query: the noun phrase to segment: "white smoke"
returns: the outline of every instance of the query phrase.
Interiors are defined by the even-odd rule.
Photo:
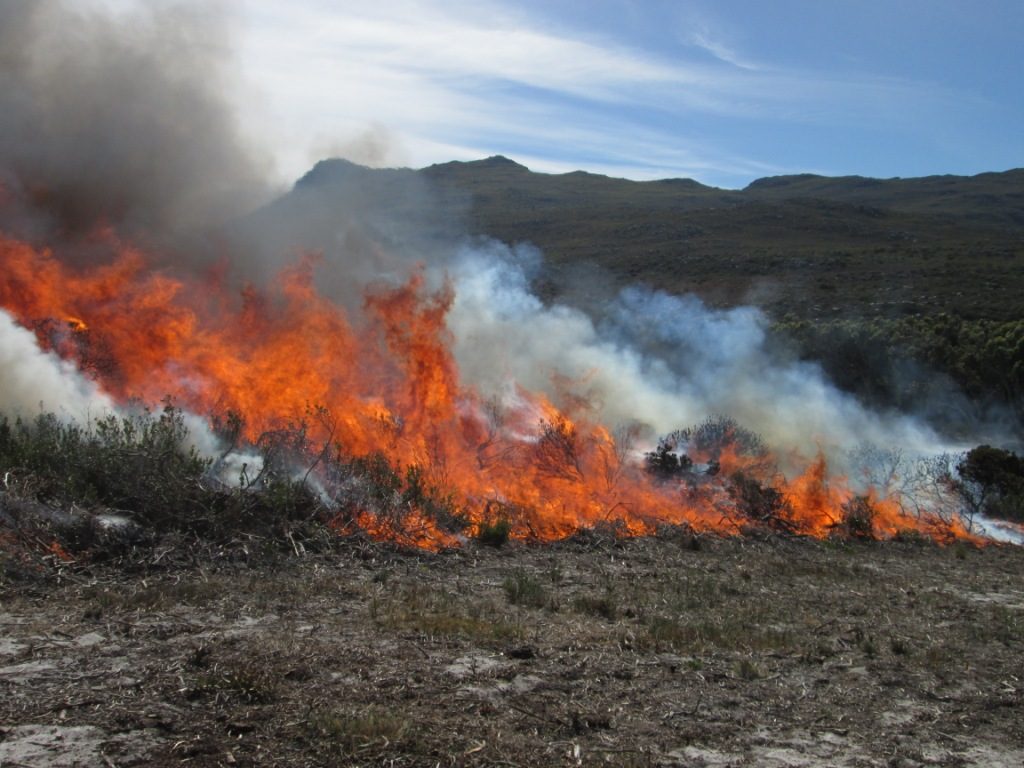
[[[465,382],[480,389],[482,395],[499,397],[510,379],[532,390],[544,392],[557,404],[583,400],[593,410],[587,415],[609,426],[641,424],[650,437],[698,423],[712,414],[721,414],[760,434],[783,460],[792,451],[805,458],[822,451],[834,462],[862,444],[899,445],[911,452],[935,452],[940,442],[934,431],[907,415],[874,413],[830,383],[817,365],[775,357],[766,344],[767,318],[756,307],[712,310],[694,296],[675,296],[637,287],[624,289],[596,319],[575,308],[557,304],[546,306],[530,292],[525,267],[537,256],[528,250],[495,243],[464,249],[452,268],[457,296],[448,321],[455,338],[455,353]]]
[[[62,360],[54,354],[40,349],[33,334],[16,323],[8,313],[0,308],[0,390],[3,394],[0,410],[7,415],[29,417],[44,411],[51,412],[69,421],[87,422],[114,409],[114,403],[70,363]]]

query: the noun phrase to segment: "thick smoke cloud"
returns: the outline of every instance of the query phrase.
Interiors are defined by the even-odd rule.
[[[462,375],[489,396],[501,398],[511,380],[547,394],[557,404],[585,403],[590,416],[610,426],[640,424],[650,437],[697,423],[713,413],[727,415],[764,436],[783,462],[792,450],[807,458],[822,450],[835,462],[862,444],[897,445],[911,451],[936,451],[941,441],[930,428],[905,415],[874,413],[831,384],[817,365],[777,358],[766,343],[766,317],[754,307],[712,311],[694,296],[672,296],[642,288],[626,288],[603,310],[600,319],[565,305],[546,306],[530,291],[526,272],[538,257],[527,249],[492,245],[465,249],[454,271],[456,301],[449,320]]]
[[[166,246],[245,211],[265,193],[263,169],[241,134],[225,95],[235,90],[226,45],[227,21],[213,4],[145,3],[116,14],[98,4],[55,0],[0,0],[0,183],[21,206],[5,205],[0,225],[17,235],[75,234],[106,223],[139,241]]]

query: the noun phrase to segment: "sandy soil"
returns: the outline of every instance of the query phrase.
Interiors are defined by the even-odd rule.
[[[40,577],[7,578],[0,592],[0,766],[267,765],[463,766],[1020,766],[1024,758],[1024,548],[937,546],[922,543],[848,544],[788,539],[694,539],[683,536],[627,541],[591,535],[551,546],[477,546],[438,555],[401,553],[367,543],[348,543],[332,554],[246,559],[242,545],[186,564],[159,548],[125,566],[60,565],[56,557]]]

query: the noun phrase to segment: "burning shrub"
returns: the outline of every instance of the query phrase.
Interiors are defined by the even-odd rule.
[[[406,470],[402,501],[406,507],[418,510],[441,526],[444,530],[455,531],[466,528],[466,521],[453,493],[448,492],[429,482],[425,470],[419,464],[412,464]]]
[[[575,482],[581,481],[584,475],[580,463],[580,453],[579,436],[575,425],[563,417],[557,417],[549,421],[542,421],[540,427],[540,435],[534,448],[534,461],[540,472],[547,475]]]
[[[726,417],[715,417],[670,435],[647,458],[647,468],[657,479],[684,477],[673,489],[657,488],[634,467],[628,434],[622,440],[588,417],[576,424],[546,397],[509,380],[508,396],[488,403],[456,364],[461,317],[451,281],[433,291],[434,271],[414,270],[394,288],[367,287],[362,315],[355,316],[318,288],[317,257],[311,255],[281,270],[277,278],[234,295],[233,280],[212,279],[205,269],[170,275],[152,267],[154,257],[111,233],[98,238],[93,259],[78,259],[73,243],[44,248],[1,235],[0,315],[18,360],[37,361],[51,351],[68,365],[39,364],[55,387],[48,402],[60,404],[81,388],[83,371],[95,376],[97,394],[117,408],[133,395],[150,402],[169,392],[193,413],[226,412],[214,429],[233,447],[239,442],[261,455],[248,463],[238,450],[212,465],[182,447],[181,423],[171,412],[137,424],[114,419],[84,428],[50,428],[51,441],[28,466],[19,455],[7,461],[46,495],[130,511],[149,526],[192,531],[230,531],[233,525],[292,531],[287,521],[312,520],[330,511],[331,527],[434,549],[459,543],[451,533],[471,521],[497,524],[479,514],[490,498],[504,501],[513,536],[550,540],[603,526],[613,535],[644,535],[663,522],[716,526],[720,511],[784,528],[797,519],[806,532],[826,532],[846,496],[828,492],[824,465],[808,468],[811,476],[797,492],[781,478],[768,487],[753,479],[770,477],[771,461],[759,437]],[[572,398],[575,385],[565,388],[567,414],[598,414]],[[308,409],[306,421],[280,427],[312,401],[325,406]],[[919,513],[896,510],[909,528],[921,525]],[[33,389],[19,387],[16,405],[35,401]],[[218,478],[238,464],[238,488]],[[74,412],[85,412],[93,399],[76,397]],[[87,364],[101,349],[110,365]],[[728,480],[738,470],[749,477]]]
[[[841,519],[836,528],[849,538],[865,540],[875,540],[874,524],[875,510],[866,496],[855,496],[843,505]]]
[[[761,483],[756,479],[739,471],[729,478],[727,490],[730,498],[734,504],[737,512],[745,519],[757,524],[793,533],[796,527],[792,520],[792,511],[781,492],[775,488]]]
[[[492,523],[484,523],[480,525],[476,537],[478,541],[485,545],[497,548],[504,546],[508,541],[511,530],[511,524],[506,518],[500,518]]]
[[[670,480],[690,470],[694,462],[684,453],[680,453],[679,430],[660,439],[657,448],[653,451],[645,454],[645,467],[648,473],[658,480],[663,481]]]
[[[738,425],[733,419],[723,416],[712,416],[696,426],[676,430],[661,438],[656,449],[645,454],[645,470],[660,482],[679,477],[692,471],[695,461],[707,461],[704,475],[715,476],[721,468],[719,460],[726,451],[753,458],[767,457],[767,451],[761,439],[757,434]]]
[[[692,450],[716,459],[727,447],[731,447],[738,453],[749,456],[763,456],[767,450],[760,436],[741,426],[733,418],[714,414],[698,425],[672,433],[678,436],[677,440],[690,446]]]
[[[407,518],[414,516],[431,520],[447,531],[459,531],[467,525],[453,494],[447,493],[428,481],[427,473],[422,466],[415,464],[407,466],[404,476],[398,468],[394,467],[383,453],[375,452],[366,456],[353,458],[348,464],[348,469],[356,483],[355,487],[341,493],[339,501],[373,513],[377,518],[395,530],[401,530]]]

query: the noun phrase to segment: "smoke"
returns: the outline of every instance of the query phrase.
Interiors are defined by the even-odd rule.
[[[311,151],[310,162],[314,163],[325,157],[341,158],[363,166],[374,168],[398,167],[408,165],[406,152],[397,137],[382,124],[375,124],[355,135],[343,138],[337,137],[322,139],[314,144]]]
[[[834,463],[863,443],[900,446],[910,451],[935,451],[940,442],[933,430],[906,415],[874,413],[830,383],[817,365],[775,357],[766,341],[767,318],[753,306],[713,311],[694,296],[674,296],[638,287],[625,288],[595,317],[563,304],[546,306],[529,291],[528,273],[539,256],[528,248],[492,244],[464,249],[453,271],[457,297],[448,321],[455,337],[455,353],[465,380],[490,397],[501,397],[510,380],[546,394],[558,405],[571,410],[583,404],[588,416],[610,426],[641,425],[650,437],[699,422],[711,414],[724,414],[762,435],[784,460],[791,451],[808,458],[823,450]]]
[[[245,255],[244,278],[260,282],[272,278],[281,268],[293,262],[299,253],[312,252],[321,256],[323,264],[317,275],[319,290],[355,313],[362,305],[366,285],[380,281],[399,283],[405,281],[413,265],[430,264],[433,288],[444,281],[444,270],[464,237],[469,200],[463,193],[438,188],[422,175],[408,169],[370,169],[343,159],[323,160],[298,181],[291,192],[238,221],[228,232],[232,251]]]
[[[248,210],[266,194],[265,168],[240,131],[225,95],[238,91],[228,57],[226,20],[216,4],[156,3],[137,4],[118,14],[95,3],[75,3],[68,0],[0,0],[0,184],[20,205],[4,207],[0,226],[19,236],[75,235],[106,223],[138,242],[166,247]]]
[[[39,348],[33,333],[15,323],[7,312],[0,310],[0,390],[3,394],[1,413],[19,416],[30,416],[44,411],[55,413],[67,419],[84,423],[113,409],[113,402],[101,392],[70,363],[60,360],[55,354],[44,352]]]

